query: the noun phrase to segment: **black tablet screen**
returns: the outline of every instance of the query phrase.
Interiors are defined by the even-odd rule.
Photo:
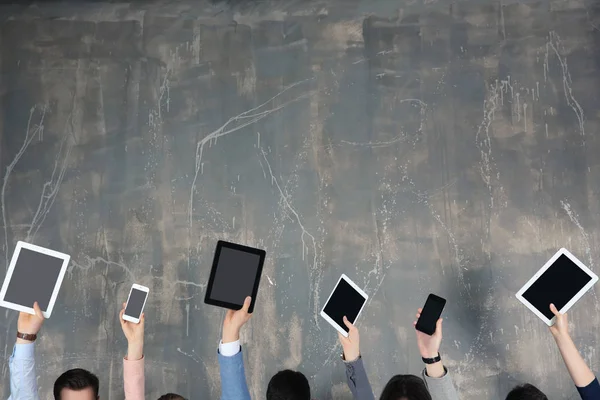
[[[343,279],[341,279],[323,310],[329,317],[345,330],[348,331],[343,321],[343,317],[346,316],[350,323],[354,323],[366,299],[351,286],[348,282]]]
[[[9,283],[4,299],[5,301],[28,307],[33,307],[33,303],[37,301],[42,311],[46,311],[48,306],[63,264],[64,260],[33,251],[25,248],[21,248],[20,252]]]
[[[553,319],[553,315],[549,308],[552,302],[559,310],[569,302],[592,278],[574,263],[569,258],[563,254],[522,294],[524,298],[549,319]]]
[[[215,300],[234,304],[242,306],[246,297],[252,295],[253,290],[260,262],[260,255],[246,252],[226,247],[221,247],[211,292],[209,297]]]

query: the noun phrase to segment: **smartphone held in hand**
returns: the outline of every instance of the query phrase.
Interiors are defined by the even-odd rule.
[[[123,319],[127,321],[135,323],[139,323],[146,301],[148,296],[149,288],[138,284],[133,284],[130,291],[127,302]]]
[[[429,335],[434,335],[436,328],[436,324],[441,315],[441,314],[446,303],[446,300],[434,294],[430,294],[427,299],[416,325],[416,329],[420,331]]]

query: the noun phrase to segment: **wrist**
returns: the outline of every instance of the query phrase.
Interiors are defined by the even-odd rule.
[[[239,330],[235,330],[230,332],[228,331],[224,331],[223,334],[222,339],[222,343],[231,343],[239,340]]]
[[[434,358],[438,357],[439,353],[439,350],[432,351],[428,350],[426,351],[421,351],[421,357],[424,358]]]
[[[19,338],[16,339],[16,344],[30,344],[34,343],[34,341],[26,340]]]
[[[351,350],[353,351],[347,351],[345,350],[343,351],[344,361],[348,362],[352,362],[357,360],[360,356],[360,351],[356,350],[357,351]]]
[[[143,356],[143,341],[137,341],[133,342],[129,342],[128,345],[127,359],[133,361],[141,359]]]

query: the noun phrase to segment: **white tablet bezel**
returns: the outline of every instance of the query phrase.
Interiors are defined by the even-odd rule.
[[[365,299],[353,323],[354,325],[359,317],[366,304],[368,299],[368,295],[349,278],[344,274],[342,274],[329,296],[322,309],[320,315],[329,323],[339,332],[344,336],[348,338],[348,333],[344,328],[340,326],[331,318],[324,311],[330,299],[335,292],[340,283],[342,279],[346,281],[351,287]]]
[[[552,326],[554,323],[556,318],[548,319],[542,313],[523,297],[523,295],[532,284],[537,281],[546,270],[551,267],[559,257],[563,255],[567,257],[576,265],[592,278],[566,305],[559,310],[561,314],[565,313],[591,288],[598,280],[598,276],[595,274],[586,266],[565,248],[561,248],[517,293],[515,297],[520,301],[536,315],[545,322],[548,326]]]
[[[133,284],[130,290],[128,298],[126,304],[125,308],[126,310],[132,291],[135,289],[146,293],[145,297],[144,302],[141,309],[140,316],[141,317],[147,301],[149,292],[149,288],[138,284]],[[140,318],[135,318],[132,316],[128,315],[124,313],[123,316],[123,320],[138,324],[140,322]]]
[[[21,241],[18,241],[14,252],[1,290],[0,291],[0,306],[22,312],[24,312],[35,315],[35,312],[33,306],[29,307],[7,301],[4,299],[21,250],[24,248],[35,252],[40,253],[56,258],[62,259],[63,263],[57,279],[46,311],[42,311],[43,316],[46,318],[50,317],[69,263],[70,259],[69,255]]]

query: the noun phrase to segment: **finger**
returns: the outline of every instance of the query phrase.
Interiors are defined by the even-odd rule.
[[[123,316],[125,311],[123,308],[119,313],[119,319],[122,326],[123,326],[127,323],[126,322],[123,318]]]
[[[560,314],[557,309],[555,305],[552,302],[550,305],[550,309],[553,314],[557,317],[561,316],[560,315]]]
[[[423,308],[422,310],[422,308],[418,308],[417,312],[418,314],[422,313]]]
[[[35,301],[33,306],[35,314],[37,317],[43,320],[44,318],[43,314],[41,310],[37,301]]]
[[[443,319],[441,318],[437,320],[436,325],[436,329],[435,333],[441,335],[442,333],[442,323]]]
[[[356,329],[354,325],[348,320],[346,316],[344,316],[343,319],[343,321],[346,327],[350,330]]]
[[[227,310],[226,316],[225,318],[227,319],[231,319],[235,313],[235,311],[233,310]]]
[[[247,296],[244,301],[243,308],[242,306],[242,311],[248,313],[248,311],[250,307],[251,301],[251,297],[249,296]]]
[[[126,307],[126,303],[122,303],[122,308],[125,309]]]
[[[140,322],[142,325],[145,321],[145,313],[142,313],[141,317],[140,318]]]
[[[413,326],[415,326],[416,328],[417,321],[413,321]]]
[[[416,316],[417,319],[419,319],[421,315],[421,313],[417,313]]]

